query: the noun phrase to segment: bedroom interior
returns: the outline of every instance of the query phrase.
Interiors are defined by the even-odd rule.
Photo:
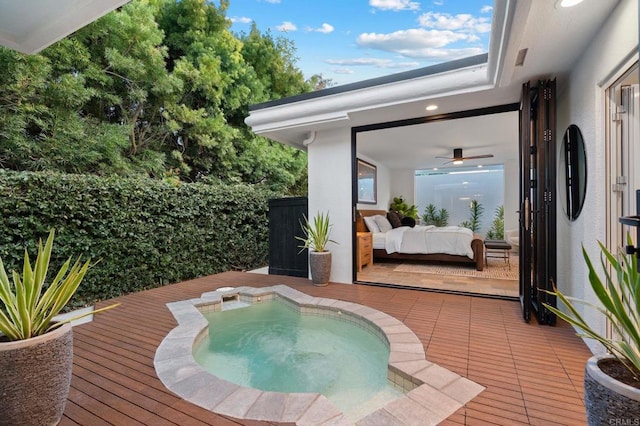
[[[508,240],[503,231],[517,228],[518,186],[507,183],[517,182],[518,164],[518,112],[509,104],[504,110],[474,111],[467,117],[451,119],[443,115],[436,120],[410,125],[402,125],[358,133],[356,137],[356,156],[358,160],[358,196],[356,228],[358,244],[354,248],[359,258],[356,279],[362,283],[423,288],[439,291],[480,294],[495,297],[516,298],[518,294],[518,269],[517,246],[513,243],[505,258],[484,257],[484,241],[498,207],[503,205],[502,240]],[[388,253],[383,242],[375,241],[381,237],[376,231],[370,235],[364,217],[386,216],[391,202],[395,196],[401,196],[410,205],[416,205],[418,211],[417,224],[424,225],[422,218],[428,203],[448,211],[448,226],[459,225],[469,214],[469,202],[476,199],[484,210],[477,232],[465,236],[469,241],[470,253],[462,254],[437,253],[428,255]],[[437,157],[452,157],[451,153],[461,146],[465,157],[463,162]],[[360,173],[361,164],[365,166],[364,174]],[[361,251],[366,260],[361,262]]]

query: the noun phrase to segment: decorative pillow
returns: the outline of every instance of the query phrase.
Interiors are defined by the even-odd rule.
[[[375,214],[374,219],[379,228],[381,232],[385,233],[389,231],[393,228],[389,221],[385,216],[381,215],[376,215]]]
[[[402,226],[401,218],[399,216],[397,212],[390,210],[387,214],[387,218],[392,226],[393,228],[397,228],[401,226]]]
[[[363,219],[369,231],[373,233],[377,233],[381,232],[380,229],[373,216],[365,216],[367,217],[363,217]]]
[[[416,220],[414,218],[407,216],[406,216],[402,218],[401,222],[403,226],[415,227],[416,224]]]

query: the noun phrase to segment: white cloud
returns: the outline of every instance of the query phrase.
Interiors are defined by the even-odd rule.
[[[418,19],[421,26],[429,28],[433,28],[442,30],[459,31],[467,31],[483,33],[490,32],[491,30],[491,23],[489,18],[482,17],[478,18],[470,14],[461,14],[453,15],[445,13],[428,12],[421,15]]]
[[[264,0],[265,2],[273,4],[277,4],[281,3],[281,0]]]
[[[418,29],[409,29],[386,34],[368,33],[364,33],[359,36],[356,41],[359,47],[369,48],[393,52],[397,52],[404,50],[432,48],[439,48],[458,41],[465,41],[469,39],[469,35],[464,33],[449,31]]]
[[[469,42],[476,42],[480,40],[480,37],[475,34],[469,34],[469,36],[467,40]]]
[[[407,0],[369,0],[369,5],[375,8],[382,10],[391,10],[395,11],[408,10],[420,10],[420,3]]]
[[[480,11],[482,13],[489,13],[493,11],[493,7],[489,5],[486,5],[482,7]]]
[[[441,6],[445,3],[444,2],[443,0],[435,0],[437,1],[433,1],[433,4],[437,6]]]
[[[296,25],[291,22],[285,20],[282,24],[277,26],[276,28],[278,31],[285,32],[289,32],[296,31],[297,29]]]
[[[485,53],[485,50],[481,48],[470,47],[468,48],[462,48],[442,49],[430,48],[407,50],[401,50],[396,52],[406,57],[441,63],[477,55]]]
[[[395,62],[389,59],[367,58],[354,58],[350,59],[340,59],[342,60],[331,59],[325,60],[325,62],[332,65],[355,66],[374,66],[378,68],[414,68],[420,65],[418,62]]]
[[[335,28],[331,25],[327,23],[323,23],[321,27],[317,28],[312,28],[310,27],[306,28],[306,31],[313,32],[318,32],[326,34],[332,33],[333,32]]]
[[[486,52],[482,47],[453,48],[446,48],[447,45],[460,41],[472,42],[477,40],[477,35],[460,32],[419,29],[412,29],[388,34],[365,33],[358,36],[357,43],[359,47],[368,48],[399,54],[404,57],[408,58],[442,62],[480,54]]]
[[[230,17],[229,20],[233,23],[238,23],[247,24],[252,22],[253,21],[251,18],[247,17]]]
[[[354,71],[348,68],[336,68],[338,69],[333,69],[333,72],[337,74],[344,74],[342,75],[354,74]]]

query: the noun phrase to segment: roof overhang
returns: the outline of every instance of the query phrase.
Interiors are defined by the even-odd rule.
[[[251,109],[249,117],[244,121],[252,127],[254,132],[288,144],[300,145],[302,140],[297,139],[291,140],[287,138],[287,129],[298,129],[303,132],[307,129],[319,129],[336,127],[350,120],[350,114],[374,108],[383,108],[426,99],[436,96],[451,96],[488,88],[486,54],[449,63],[452,67],[448,70],[361,88],[346,87],[337,87],[334,93],[322,91],[311,93],[309,97],[302,96],[282,99],[286,102],[274,102],[256,106]],[[429,71],[429,69],[423,69],[419,71]]]
[[[353,118],[362,117],[364,112],[386,110],[404,105],[436,98],[454,97],[492,89],[500,79],[506,47],[516,4],[515,0],[496,0],[494,6],[494,15],[492,23],[492,33],[489,53],[466,58],[415,70],[391,75],[255,105],[250,108],[250,113],[245,122],[258,134],[283,143],[305,149],[304,141],[309,137],[309,132],[349,125],[350,126],[367,124]],[[528,4],[529,0],[523,0]]]
[[[0,44],[17,51],[28,54],[34,54],[117,8],[131,0],[0,0]]]

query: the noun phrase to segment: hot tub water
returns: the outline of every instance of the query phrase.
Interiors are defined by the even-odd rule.
[[[194,359],[209,372],[221,378],[242,386],[277,392],[311,392],[323,394],[337,406],[349,419],[355,420],[397,398],[402,394],[387,383],[388,346],[372,333],[350,322],[314,315],[303,315],[278,300],[274,300],[239,309],[204,314],[209,322],[209,336],[194,349]]]

